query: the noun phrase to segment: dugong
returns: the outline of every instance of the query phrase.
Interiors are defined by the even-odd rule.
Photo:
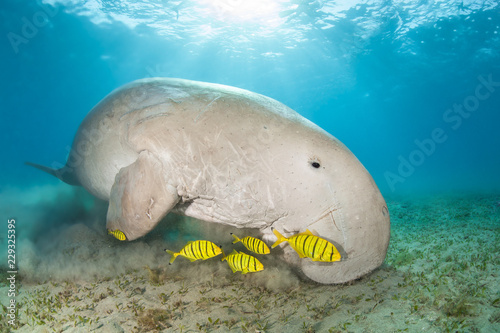
[[[341,283],[356,279],[380,266],[386,255],[390,233],[390,218],[386,203],[371,176],[354,155],[337,139],[280,102],[250,91],[222,85],[170,78],[149,78],[135,81],[113,91],[91,110],[78,129],[66,165],[60,168],[51,168],[30,163],[69,184],[82,186],[95,196],[109,201],[106,226],[109,231],[121,230],[128,240],[134,240],[150,232],[168,212],[175,212],[206,221],[247,228],[258,228],[267,242],[276,240],[272,228],[287,236],[308,230],[334,244],[343,256],[341,261],[326,263],[299,257],[289,245],[283,248],[283,258],[310,279],[324,284]]]

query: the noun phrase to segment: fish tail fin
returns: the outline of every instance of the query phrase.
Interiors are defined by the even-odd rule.
[[[221,246],[222,257],[223,256],[221,259],[221,261],[222,261],[226,260],[226,256],[224,251]]]
[[[172,251],[165,249],[166,252],[172,256],[169,262],[169,264],[172,264],[179,254],[180,253],[175,253]]]
[[[274,248],[280,244],[285,241],[287,241],[287,238],[282,235],[282,234],[277,231],[277,229],[273,229],[273,232],[278,239],[277,240],[272,246],[272,248]]]
[[[81,185],[76,176],[73,169],[69,167],[65,166],[59,169],[56,169],[30,162],[25,162],[25,166],[26,165],[33,167],[49,174],[53,176],[70,185],[75,185],[79,186]]]
[[[241,241],[241,239],[237,237],[237,236],[232,233],[231,234],[235,239],[236,240],[231,243],[234,244]]]

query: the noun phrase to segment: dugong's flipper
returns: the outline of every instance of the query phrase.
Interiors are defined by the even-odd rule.
[[[164,167],[160,160],[151,153],[147,151],[142,151],[136,161],[130,165],[121,169],[116,176],[115,181],[111,189],[107,219],[107,229],[111,231],[120,230],[125,234],[128,240],[133,240],[145,235],[153,229],[159,222],[179,201],[179,197],[175,186],[169,184],[167,178],[168,172],[165,172]]]

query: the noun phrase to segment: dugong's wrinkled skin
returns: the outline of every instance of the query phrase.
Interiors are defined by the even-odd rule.
[[[322,263],[300,258],[290,246],[284,246],[284,258],[288,262],[299,267],[306,276],[319,283],[341,283],[355,279],[377,268],[384,261],[389,241],[389,215],[386,204],[371,176],[353,154],[337,139],[281,103],[259,94],[227,86],[178,79],[152,78],[133,82],[114,91],[92,109],[78,129],[66,167],[56,170],[40,167],[71,184],[80,184],[95,196],[109,201],[107,229],[123,231],[129,241],[150,232],[169,211],[176,212],[207,221],[242,227],[259,228],[267,241],[275,240],[271,227],[287,236],[310,229],[314,234],[333,242],[343,256],[340,262]]]

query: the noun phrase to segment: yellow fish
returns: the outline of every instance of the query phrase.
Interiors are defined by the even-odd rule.
[[[249,272],[254,272],[263,271],[264,267],[261,262],[254,257],[244,253],[233,250],[233,252],[227,256],[223,253],[223,257],[221,261],[226,260],[230,268],[232,269],[233,273],[240,271],[244,274],[246,274]]]
[[[231,234],[235,239],[235,241],[233,241],[233,245],[234,244],[238,242],[241,242],[248,250],[258,254],[269,254],[270,250],[266,244],[261,240],[250,236],[245,237],[241,239],[239,238],[235,235],[231,233]]]
[[[118,230],[116,230],[112,231],[108,229],[108,234],[110,234],[114,236],[117,239],[121,241],[127,240],[125,235],[122,231]]]
[[[275,229],[273,229],[273,233],[277,236],[278,240],[271,246],[274,248],[281,243],[287,241],[294,250],[298,253],[300,258],[308,257],[312,259],[312,261],[331,262],[339,261],[341,259],[341,255],[333,244],[324,239],[314,235],[309,230],[286,238]]]
[[[172,264],[176,257],[180,255],[185,257],[192,262],[200,259],[205,260],[216,256],[222,253],[222,250],[218,246],[213,243],[209,241],[203,240],[196,241],[192,241],[187,243],[179,252],[175,253],[172,251],[165,249],[166,252],[173,256],[171,257],[169,264]]]

